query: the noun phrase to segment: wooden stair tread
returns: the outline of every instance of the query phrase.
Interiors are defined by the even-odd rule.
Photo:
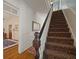
[[[60,32],[69,32],[69,28],[51,28],[53,27],[49,28],[49,31],[54,31],[57,32],[55,31]]]
[[[71,49],[74,49],[75,51],[75,47],[71,45],[63,44],[55,43],[47,42],[46,44],[48,45],[60,47]]]
[[[50,24],[50,26],[69,26],[66,24]]]
[[[68,28],[49,28],[52,29],[70,29]]]
[[[48,55],[52,55],[51,56],[53,55],[54,56],[67,58],[69,59],[70,58],[75,59],[75,56],[71,54],[63,53],[59,51],[51,50],[48,49],[44,52]]]
[[[59,37],[71,37],[71,33],[69,32],[52,32],[54,31],[50,32],[49,30],[48,35],[48,36]]]
[[[55,37],[49,36],[46,38],[55,38],[60,39],[64,39],[71,40],[69,39],[74,40],[72,38],[68,37]]]
[[[62,34],[67,33],[65,34],[70,34],[70,32],[48,32],[51,33],[58,33]]]
[[[71,48],[75,48],[75,47],[71,45],[64,44],[54,43],[48,42],[45,44],[53,45],[61,47]]]
[[[46,49],[54,50],[64,52],[66,53],[75,55],[76,53],[75,54],[76,50],[75,47],[72,45],[63,44],[59,43],[55,43],[47,42],[46,45]]]

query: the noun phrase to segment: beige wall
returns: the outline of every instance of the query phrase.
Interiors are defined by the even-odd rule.
[[[14,31],[15,27],[15,25],[19,25],[19,20],[18,16],[17,16],[7,13],[4,12],[4,22],[3,20],[4,24],[3,22],[3,28],[4,28],[6,33],[8,34],[9,32],[8,28],[9,30],[9,25],[12,25],[12,39],[14,39],[18,40],[19,31],[18,33],[18,31]],[[7,35],[7,37],[8,37],[8,36]]]
[[[73,9],[64,9],[63,12],[66,18],[68,24],[71,32],[72,34],[72,36],[74,40],[74,44],[76,47],[76,14],[71,10]]]
[[[76,10],[76,0],[61,0],[61,7],[64,7],[65,6],[71,9],[71,11],[72,9],[75,14]]]
[[[66,18],[68,24],[71,32],[72,34],[72,36],[74,40],[74,44],[76,47],[76,0],[61,0],[61,7],[63,10],[63,12]],[[66,7],[68,8],[65,8]]]

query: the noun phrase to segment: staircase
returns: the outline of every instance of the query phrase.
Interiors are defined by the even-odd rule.
[[[76,50],[73,44],[74,42],[74,41],[71,37],[71,33],[69,31],[68,25],[66,21],[62,11],[61,10],[53,12],[51,20],[49,29],[47,39],[45,46],[44,54],[44,58],[42,59],[76,59]]]

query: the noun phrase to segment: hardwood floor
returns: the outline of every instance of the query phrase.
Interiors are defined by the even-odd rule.
[[[27,50],[21,54],[18,53],[18,45],[16,45],[10,48],[4,49],[3,52],[4,54],[3,55],[4,59],[35,59],[34,55],[30,54]]]

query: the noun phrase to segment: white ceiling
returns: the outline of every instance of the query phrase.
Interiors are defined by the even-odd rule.
[[[36,11],[40,11],[41,9],[41,11],[45,9],[47,8],[47,6],[46,1],[49,1],[47,0],[25,0],[28,5],[34,10]],[[43,12],[44,12],[45,11],[43,11]]]

